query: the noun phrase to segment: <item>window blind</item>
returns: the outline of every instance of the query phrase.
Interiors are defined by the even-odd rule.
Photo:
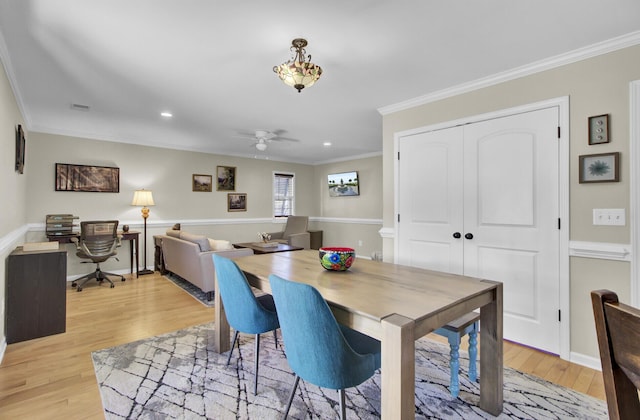
[[[294,198],[294,174],[274,173],[273,184],[273,211],[274,217],[286,217],[293,214]]]

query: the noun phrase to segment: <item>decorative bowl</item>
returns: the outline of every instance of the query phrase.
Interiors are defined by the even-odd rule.
[[[350,268],[355,258],[355,250],[351,248],[341,247],[324,247],[319,249],[319,256],[321,265],[327,270],[338,271],[344,271]]]

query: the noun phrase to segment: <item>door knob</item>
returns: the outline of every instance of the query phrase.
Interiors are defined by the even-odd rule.
[[[473,239],[473,234],[469,233],[467,233],[466,235],[465,233],[465,238],[469,240]]]
[[[453,237],[457,239],[461,238],[461,236],[460,232],[455,232],[454,234],[453,232]]]

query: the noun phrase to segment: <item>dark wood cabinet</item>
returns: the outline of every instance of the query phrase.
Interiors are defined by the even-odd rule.
[[[6,298],[6,334],[7,344],[13,343],[65,332],[66,326],[66,283],[67,255],[66,250],[50,250],[26,252],[19,246],[8,256],[7,267]]]
[[[315,249],[317,250],[322,247],[323,239],[323,231],[321,230],[307,230],[310,234],[310,247],[311,249]]]

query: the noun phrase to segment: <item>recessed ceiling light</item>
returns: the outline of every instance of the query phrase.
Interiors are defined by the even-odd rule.
[[[330,142],[325,142],[324,141],[323,146],[328,147],[329,147],[333,144]]]
[[[172,113],[168,112],[161,112],[161,116],[164,117],[169,118],[173,116]]]

